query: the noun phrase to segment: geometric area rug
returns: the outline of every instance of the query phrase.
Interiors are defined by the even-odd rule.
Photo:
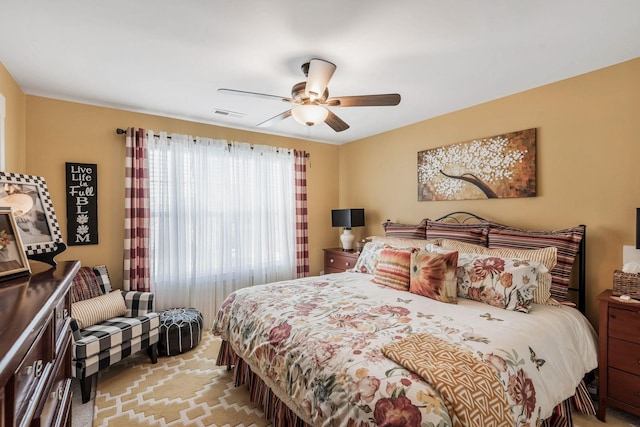
[[[233,383],[233,371],[227,371],[226,366],[216,366],[215,362],[220,344],[220,339],[212,335],[211,330],[204,330],[202,339],[196,348],[176,356],[158,357],[158,364],[151,364],[146,352],[142,351],[102,371],[99,375],[96,392],[93,427],[117,427],[142,426],[165,427],[179,426],[246,427],[263,427],[270,426],[259,405],[250,402],[246,386],[235,387]]]

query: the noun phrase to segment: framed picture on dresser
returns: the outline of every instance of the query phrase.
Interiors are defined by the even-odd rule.
[[[18,230],[14,216],[11,208],[5,207],[0,207],[0,280],[6,279],[22,275],[30,274],[30,269]]]
[[[47,186],[44,177],[13,173],[0,172],[0,207],[8,207],[13,209],[17,230],[20,235],[24,249],[28,258],[46,262],[55,266],[53,257],[66,249]]]

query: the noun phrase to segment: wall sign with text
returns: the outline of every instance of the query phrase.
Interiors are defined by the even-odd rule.
[[[66,162],[66,169],[67,213],[67,245],[83,245],[98,244],[98,227],[97,190],[98,186],[97,179],[97,164],[75,163]]]

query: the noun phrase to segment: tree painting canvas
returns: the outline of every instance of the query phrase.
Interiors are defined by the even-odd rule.
[[[418,201],[455,200],[536,197],[536,128],[525,130],[459,143],[418,152]]]

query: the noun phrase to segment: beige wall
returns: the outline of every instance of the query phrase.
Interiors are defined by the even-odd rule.
[[[628,62],[442,116],[374,137],[340,146],[340,204],[366,207],[367,228],[357,231],[362,235],[382,233],[381,222],[388,218],[407,223],[414,223],[423,218],[435,219],[451,211],[465,210],[504,223],[536,229],[563,228],[585,223],[587,227],[587,292],[588,316],[595,324],[597,315],[595,297],[603,290],[612,286],[612,272],[622,264],[622,245],[635,245],[635,209],[640,205],[640,58]],[[537,197],[516,199],[424,202],[417,202],[417,151],[528,128],[537,128]]]
[[[26,96],[0,61],[0,93],[4,96],[6,104],[5,133],[5,169],[12,172],[25,173],[25,157],[26,144],[25,137],[26,109]]]
[[[323,259],[322,248],[337,245],[337,236],[330,227],[330,210],[338,205],[337,146],[279,137],[118,110],[31,96],[27,96],[27,118],[26,129],[27,151],[27,173],[45,177],[66,242],[66,235],[65,162],[97,163],[98,167],[98,207],[99,245],[71,246],[55,259],[80,259],[83,265],[107,264],[113,280],[117,285],[122,279],[124,204],[124,165],[125,145],[124,136],[115,134],[116,128],[135,127],[215,138],[305,150],[312,155],[307,167],[308,191],[310,258],[311,274],[318,274],[322,268]]]
[[[365,207],[368,227],[353,230],[357,236],[382,233],[379,223],[388,218],[403,222],[416,222],[424,217],[435,218],[450,211],[467,210],[497,221],[537,229],[563,228],[581,224],[587,224],[587,258],[588,316],[596,324],[596,294],[611,286],[612,270],[621,266],[622,245],[634,245],[635,208],[640,206],[640,170],[637,165],[640,154],[640,58],[625,63],[449,114],[390,132],[338,147],[111,109],[24,95],[4,67],[0,66],[0,90],[7,99],[7,170],[45,176],[53,198],[57,214],[66,237],[66,219],[64,185],[64,162],[98,163],[99,175],[99,245],[69,248],[59,259],[79,259],[86,265],[107,263],[116,281],[121,280],[123,225],[124,139],[115,134],[115,128],[133,126],[217,138],[303,149],[312,153],[311,166],[308,170],[311,272],[316,275],[322,268],[322,247],[336,246],[338,232],[330,227],[329,210],[338,207]],[[532,127],[537,128],[537,174],[538,196],[533,198],[442,202],[417,202],[417,152],[425,149]]]

